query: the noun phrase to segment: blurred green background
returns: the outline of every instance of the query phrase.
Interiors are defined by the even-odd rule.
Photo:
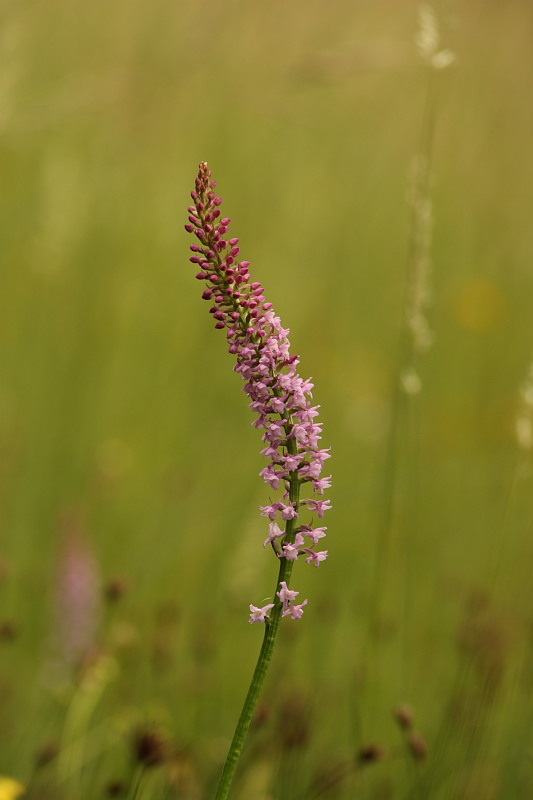
[[[435,5],[444,47],[455,51],[456,63],[430,75],[414,44],[420,5],[410,0],[248,1],[113,0],[4,1],[0,13],[0,220],[2,288],[0,299],[0,773],[23,781],[34,798],[103,798],[130,781],[132,730],[153,724],[170,738],[171,760],[145,778],[139,797],[210,798],[260,645],[261,627],[247,625],[248,604],[272,595],[278,567],[262,547],[266,525],[257,508],[270,496],[260,477],[260,441],[222,334],[213,330],[189,256],[184,221],[199,160],[208,160],[242,249],[287,327],[304,376],[313,375],[334,477],[328,560],[319,570],[297,569],[293,581],[309,602],[303,622],[284,625],[261,713],[248,745],[235,796],[260,800],[328,797],[506,799],[533,796],[532,723],[533,637],[531,474],[514,438],[520,388],[533,355],[532,300],[533,105],[531,98],[533,6],[526,1],[450,0]],[[396,393],[405,286],[413,225],[407,200],[411,163],[424,151],[424,119],[433,108],[431,197],[434,217],[430,322],[436,342],[417,366],[423,390],[408,399]],[[428,750],[426,759],[393,720],[393,708],[409,702]],[[384,747],[382,759],[361,750],[374,743]]]

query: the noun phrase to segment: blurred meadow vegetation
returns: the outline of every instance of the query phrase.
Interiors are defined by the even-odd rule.
[[[319,570],[299,567],[293,580],[309,603],[303,622],[284,625],[261,707],[246,748],[233,796],[238,800],[305,800],[309,798],[511,800],[533,796],[533,520],[531,460],[515,437],[521,390],[533,356],[533,198],[532,5],[525,0],[446,0],[434,5],[444,46],[457,55],[449,69],[430,71],[416,50],[419,3],[351,0],[185,2],[165,0],[3,1],[0,39],[1,296],[0,300],[0,775],[21,782],[34,800],[81,800],[111,796],[197,800],[211,798],[263,635],[261,626],[248,626],[248,605],[271,597],[277,572],[258,509],[270,496],[260,477],[260,441],[221,333],[214,331],[191,264],[183,225],[199,160],[209,161],[242,249],[287,327],[304,377],[313,376],[334,478],[328,560]],[[405,333],[404,301],[416,233],[408,200],[413,160],[430,152],[432,177],[431,306],[427,312],[435,344],[415,363],[421,391],[408,395],[398,390]],[[8,800],[18,793],[5,782],[0,787]]]

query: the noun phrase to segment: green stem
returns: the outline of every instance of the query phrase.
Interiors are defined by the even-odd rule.
[[[262,645],[253,675],[235,731],[223,769],[216,795],[216,800],[224,800],[228,797],[234,775],[250,725],[264,682],[272,656],[282,616],[282,604],[278,601],[272,611],[270,621],[265,622],[265,631]],[[292,562],[282,558],[280,566],[277,588],[281,580],[288,581],[292,567]]]
[[[132,781],[130,789],[130,800],[137,800],[142,782],[144,777],[145,769],[144,765],[140,765],[138,772],[132,777]]]
[[[227,756],[220,779],[215,800],[226,800],[229,794],[234,775],[250,725],[265,679],[272,657],[280,623],[282,618],[283,606],[276,593],[281,582],[285,581],[288,587],[294,561],[281,557],[277,582],[273,597],[274,607],[271,612],[270,619],[265,622],[265,631],[261,648],[252,678]],[[291,501],[298,509],[300,485],[298,473],[294,472],[291,477],[289,495]],[[295,536],[295,519],[287,520],[284,539],[285,543],[293,543]],[[295,445],[294,440],[289,440],[288,450],[292,450]]]

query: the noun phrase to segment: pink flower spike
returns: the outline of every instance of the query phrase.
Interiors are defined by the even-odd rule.
[[[251,614],[250,615],[250,624],[257,622],[265,622],[269,612],[271,608],[275,605],[271,603],[261,608],[255,606],[251,604],[249,606]]]
[[[315,527],[312,517],[321,519],[332,504],[322,496],[331,484],[331,477],[322,477],[324,464],[329,457],[329,448],[321,448],[322,424],[316,420],[320,406],[313,404],[313,382],[298,375],[299,357],[291,352],[289,328],[284,327],[261,283],[252,277],[249,261],[240,260],[239,240],[230,229],[231,221],[221,210],[222,199],[215,190],[216,183],[206,162],[201,162],[196,179],[185,228],[197,240],[190,246],[192,270],[203,283],[201,296],[210,302],[209,310],[216,328],[223,330],[229,351],[235,358],[234,371],[240,374],[244,391],[262,441],[262,454],[268,461],[260,473],[273,495],[261,509],[261,514],[269,520],[269,530],[264,545],[271,544],[276,558],[285,557],[285,569],[300,557],[317,566],[327,557],[328,551],[315,552],[315,548],[325,535],[326,527]],[[276,612],[298,620],[308,600],[298,605],[292,604],[298,594],[282,582],[274,600]],[[250,622],[267,622],[272,603],[262,608],[250,605]],[[307,496],[301,499],[300,492],[304,486]],[[284,607],[278,609],[278,596]]]

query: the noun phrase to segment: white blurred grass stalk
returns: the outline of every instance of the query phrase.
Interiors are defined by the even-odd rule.
[[[411,607],[412,566],[410,556],[416,524],[419,463],[418,443],[419,413],[417,398],[422,388],[419,366],[420,357],[428,352],[434,341],[429,315],[433,299],[431,280],[431,256],[433,229],[433,212],[431,192],[432,174],[432,156],[438,95],[436,73],[454,62],[455,56],[452,51],[441,48],[441,39],[436,13],[430,4],[424,3],[419,6],[415,44],[426,75],[426,85],[418,149],[413,159],[409,177],[407,199],[410,208],[409,239],[398,357],[393,389],[381,501],[382,517],[378,534],[369,626],[369,668],[376,675],[380,672],[376,650],[386,602],[383,589],[387,584],[387,575],[393,560],[392,548],[394,537],[400,539],[400,563],[395,562],[395,569],[403,570],[402,651],[399,681],[402,692],[407,688],[408,637],[406,630]]]
[[[523,565],[515,562],[512,566],[507,568],[513,578],[504,574],[503,557],[511,536],[516,533],[517,526],[523,526],[523,508],[529,505],[530,484],[533,449],[533,360],[531,360],[518,392],[516,412],[514,416],[514,434],[517,450],[515,465],[511,473],[498,543],[495,549],[492,570],[492,588],[495,593],[499,583],[507,581],[506,586],[511,581],[522,591],[520,583],[515,577],[522,572]],[[525,585],[529,588],[529,578],[525,578]]]
[[[404,319],[406,339],[402,361],[401,384],[407,395],[419,393],[422,383],[417,368],[417,357],[428,352],[435,340],[429,318],[429,313],[433,299],[431,280],[432,264],[431,255],[433,232],[433,208],[431,192],[432,174],[432,161],[437,95],[436,73],[454,62],[455,56],[451,50],[441,49],[440,31],[435,11],[430,4],[422,3],[418,9],[418,30],[415,37],[415,43],[426,72],[426,95],[418,150],[413,159],[409,176],[408,201],[411,210],[410,229],[410,245],[404,303]]]
[[[519,406],[515,422],[515,428],[516,438],[518,446],[526,458],[529,458],[533,450],[533,359],[529,366],[526,377],[520,388],[519,397]]]

